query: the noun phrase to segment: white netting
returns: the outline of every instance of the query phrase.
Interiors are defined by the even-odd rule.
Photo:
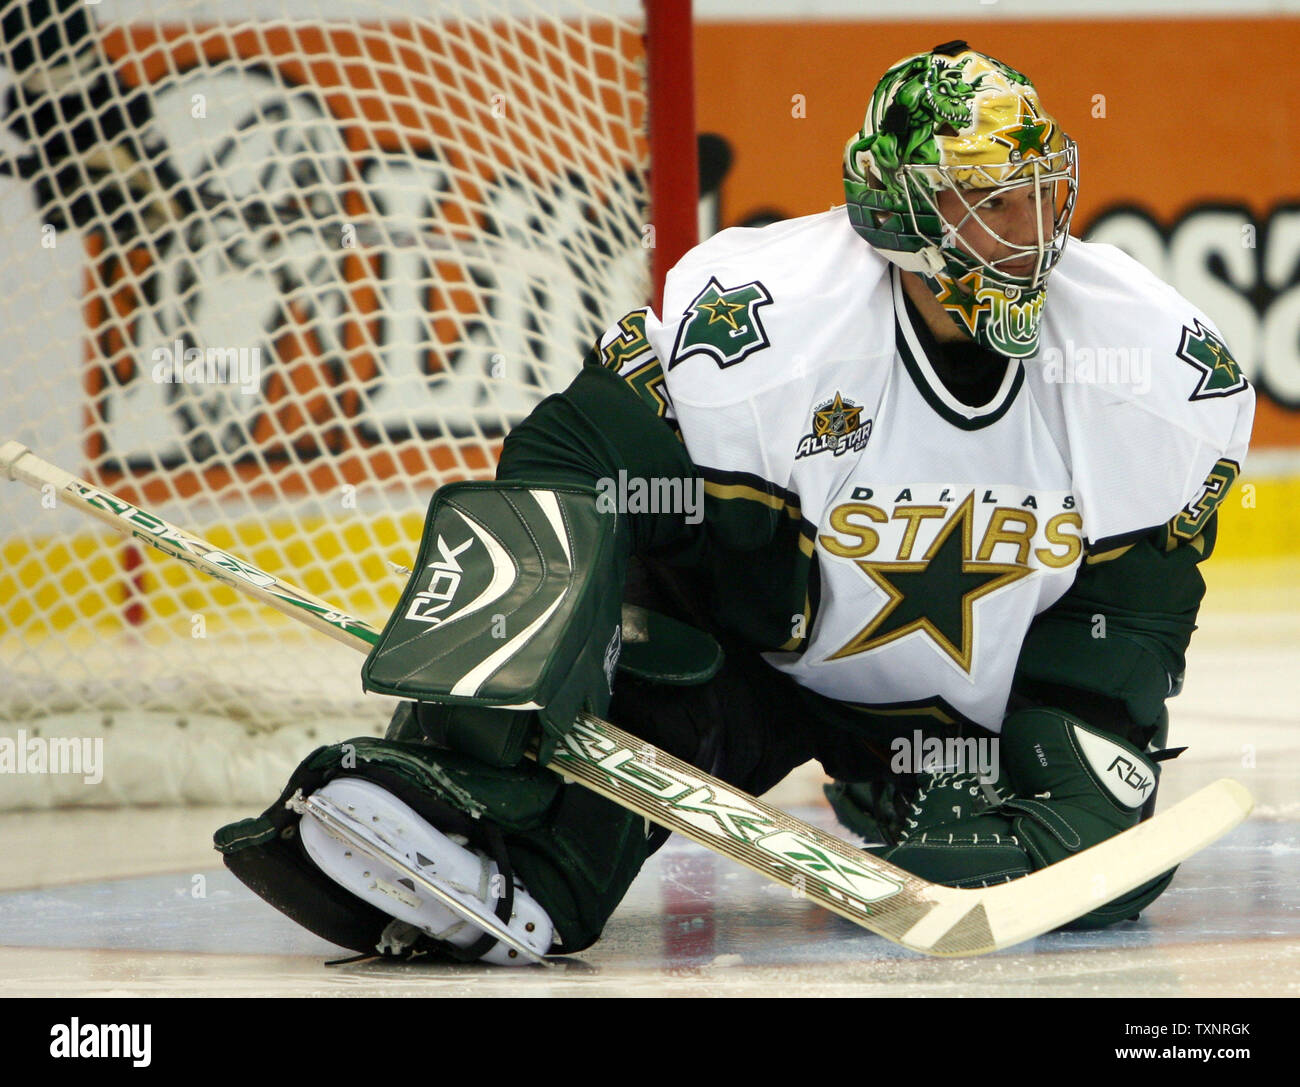
[[[449,479],[490,475],[502,434],[547,393],[566,386],[601,326],[646,299],[644,99],[639,15],[610,17],[611,3],[340,0],[224,0],[220,3],[142,2],[86,6],[99,25],[93,50],[68,51],[10,93],[10,120],[25,114],[36,139],[0,131],[9,177],[0,177],[0,438],[16,438],[42,456],[376,623],[386,618],[402,585],[387,560],[411,561],[429,494]],[[358,655],[96,527],[18,484],[0,484],[0,720],[26,724],[54,713],[123,711],[226,718],[251,733],[345,718],[372,729],[386,710],[360,695]],[[94,137],[88,146],[66,104],[53,114],[77,149],[65,157],[51,140],[50,101],[72,93],[94,99]]]

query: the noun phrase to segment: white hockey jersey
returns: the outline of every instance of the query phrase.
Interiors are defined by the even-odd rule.
[[[1168,524],[1173,537],[1194,538],[1241,469],[1252,422],[1254,396],[1211,321],[1137,262],[1113,247],[1072,240],[1049,282],[1038,356],[1010,363],[994,397],[978,409],[961,404],[940,383],[907,314],[898,272],[855,234],[842,208],[760,229],[728,229],[690,252],[667,277],[663,320],[644,314],[644,336],[657,359],[653,390],[714,497],[747,499],[780,508],[802,526],[798,545],[816,562],[819,592],[812,614],[791,616],[791,641],[766,659],[806,687],[834,699],[881,709],[940,704],[994,731],[1001,725],[1022,643],[1032,619],[1067,592],[1085,558],[1100,559],[1140,533]],[[614,366],[630,380],[649,371],[645,350]],[[632,339],[627,318],[603,337],[605,350]]]

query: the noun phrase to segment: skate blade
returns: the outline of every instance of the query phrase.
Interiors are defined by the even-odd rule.
[[[303,816],[313,818],[324,831],[373,861],[396,871],[463,920],[486,932],[528,960],[546,966],[552,965],[537,951],[516,937],[494,913],[479,910],[439,886],[399,855],[368,826],[327,797],[313,795],[304,799],[295,797],[288,805]],[[384,886],[375,888],[409,909],[418,908],[418,898],[399,886],[384,880]]]

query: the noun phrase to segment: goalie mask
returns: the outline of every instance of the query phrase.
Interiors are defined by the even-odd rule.
[[[956,41],[899,62],[885,74],[872,96],[862,131],[848,141],[843,160],[848,213],[856,231],[891,262],[920,276],[958,326],[983,345],[1003,355],[1021,358],[1035,355],[1047,276],[1066,246],[1077,186],[1076,145],[1042,109],[1034,86],[1019,72]]]

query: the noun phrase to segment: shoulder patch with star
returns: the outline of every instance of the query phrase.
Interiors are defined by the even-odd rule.
[[[1247,387],[1247,382],[1224,342],[1198,319],[1194,319],[1192,328],[1184,326],[1176,355],[1199,372],[1197,385],[1188,400],[1192,401],[1232,395]]]
[[[715,277],[710,277],[709,282],[685,310],[668,366],[669,370],[694,354],[707,354],[722,368],[736,364],[755,352],[771,345],[760,320],[759,307],[773,303],[773,299],[761,282],[757,281],[730,288],[722,286]]]

